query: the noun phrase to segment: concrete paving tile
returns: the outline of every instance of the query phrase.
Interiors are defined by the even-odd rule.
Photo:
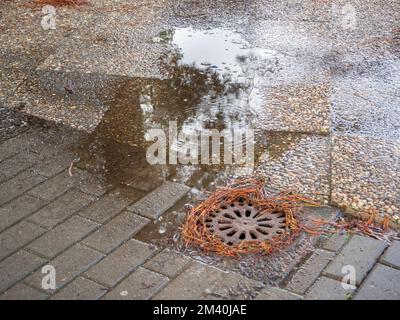
[[[298,193],[311,197],[324,203],[329,199],[330,173],[329,155],[330,153],[330,140],[328,137],[285,133],[271,133],[266,136],[267,142],[267,150],[261,157],[256,169],[256,173],[261,174],[268,177],[267,185],[278,190],[285,190],[289,186]]]
[[[400,213],[400,200],[398,196],[398,185],[400,185],[400,145],[398,142],[366,137],[344,136],[335,136],[333,141],[332,162],[332,204],[348,208],[357,211],[371,207],[378,209],[382,215],[385,214],[394,215]]]

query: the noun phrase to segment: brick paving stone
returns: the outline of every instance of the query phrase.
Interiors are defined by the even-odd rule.
[[[266,287],[259,293],[255,299],[256,300],[300,300],[302,297],[295,294],[285,290],[275,287]]]
[[[56,273],[56,290],[57,290],[64,286],[76,277],[84,272],[103,257],[101,253],[92,249],[77,244],[67,250],[48,263],[50,265],[54,266]],[[44,275],[40,269],[24,280],[25,283],[37,288],[42,289],[42,280]]]
[[[165,249],[154,257],[144,264],[144,267],[148,269],[167,276],[167,277],[172,278],[178,274],[186,267],[190,264],[192,260],[189,257],[185,256],[178,252],[167,249]]]
[[[301,267],[296,273],[291,280],[288,285],[286,289],[298,294],[303,295],[305,292],[319,276],[323,269],[324,269],[334,256],[334,253],[323,250],[317,249],[313,254]]]
[[[35,172],[30,169],[25,171],[24,171],[13,178],[1,184],[0,185],[0,205],[1,205],[24,193],[30,189],[43,182],[46,178],[39,175]]]
[[[77,216],[74,216],[69,219],[48,232],[27,246],[28,248],[48,258],[52,258],[65,249],[81,239],[98,227],[98,224],[87,220]]]
[[[40,174],[49,178],[66,170],[74,159],[74,155],[71,153],[62,152],[60,153],[55,155],[43,161],[39,164],[36,167],[37,172]]]
[[[99,223],[103,223],[111,218],[115,216],[119,213],[128,205],[132,202],[132,201],[120,194],[116,193],[110,193],[105,195],[91,205],[80,212],[80,216],[90,219]]]
[[[21,250],[11,256],[0,262],[0,292],[4,291],[36,269],[42,265],[47,261],[35,255],[23,250]]]
[[[238,273],[234,272],[223,272],[219,279],[206,288],[200,299],[213,299],[215,296],[221,299],[232,300],[247,300],[255,297],[255,293],[257,289],[264,287],[263,283],[246,277]]]
[[[120,283],[117,287],[107,294],[104,298],[108,300],[147,300],[151,298],[155,292],[156,292],[163,286],[168,282],[168,278],[162,275],[146,269],[141,267],[140,267]]]
[[[65,171],[64,173],[60,174],[49,179],[43,183],[31,190],[29,194],[37,197],[47,201],[50,201],[61,195],[73,187],[75,182],[74,178],[69,176]]]
[[[96,281],[109,287],[113,286],[130,272],[143,263],[151,256],[155,253],[156,249],[154,246],[133,239],[128,241],[121,246],[96,265],[86,272],[86,276]]]
[[[35,145],[41,142],[40,141],[36,136],[33,136],[29,133],[23,133],[6,141],[0,145],[0,161],[2,161],[7,158],[8,158],[20,152],[25,152],[30,149],[28,148],[32,145]]]
[[[80,189],[83,192],[99,197],[103,196],[107,192],[107,188],[106,183],[101,176],[89,173],[89,172],[79,169],[74,167],[72,170],[73,174],[77,176],[78,181],[76,187]]]
[[[324,277],[320,277],[305,295],[304,299],[309,300],[346,300],[351,298],[354,291],[353,289],[343,289],[341,282],[330,278]]]
[[[400,241],[394,241],[391,246],[390,246],[380,260],[384,263],[389,265],[390,266],[400,269]]]
[[[336,233],[332,235],[323,243],[322,247],[323,249],[336,252],[340,250],[347,242],[351,236],[347,233],[339,234],[340,233]]]
[[[71,216],[82,208],[86,206],[94,200],[94,197],[85,194],[77,190],[72,189],[54,201],[42,208],[34,214],[28,218],[28,220],[34,222],[47,228],[51,228],[65,220]]]
[[[354,235],[332,262],[330,263],[325,271],[326,274],[337,279],[341,279],[344,275],[342,272],[342,268],[347,265],[351,265],[355,267],[356,273],[356,282],[358,286],[373,266],[386,247],[387,245],[385,242],[376,240],[371,238],[357,235]]]
[[[50,299],[53,300],[95,300],[99,299],[107,292],[106,288],[90,280],[80,277],[78,277],[69,284],[53,295]]]
[[[400,270],[395,269],[378,263],[369,275],[358,291],[355,298],[358,300],[400,300]]]
[[[25,170],[34,165],[34,163],[38,160],[38,156],[33,153],[25,152],[27,153],[18,154],[1,162],[0,165],[0,183],[1,183],[11,178],[21,172]]]
[[[197,262],[193,262],[190,267],[173,280],[157,294],[153,298],[157,300],[182,300],[186,299],[190,300],[197,299],[208,289],[222,277],[224,273],[216,268],[210,267]]]
[[[46,232],[46,230],[30,222],[26,221],[22,221],[10,228],[0,234],[0,261],[4,258],[30,242],[41,235]]]
[[[190,188],[184,185],[172,182],[166,181],[159,187],[131,206],[127,207],[129,211],[133,212],[152,219],[156,219],[167,210],[170,208],[188,192]]]
[[[91,235],[83,241],[83,243],[104,253],[108,253],[124,241],[130,238],[144,226],[150,221],[145,218],[130,212],[124,211],[104,225],[98,230]]]
[[[6,205],[0,208],[0,232],[17,222],[24,218],[45,204],[45,202],[39,199],[27,195],[23,195],[15,199]]]
[[[20,282],[15,285],[6,291],[1,295],[0,296],[0,300],[42,300],[46,298],[47,296],[46,294],[29,286],[24,284],[25,283]]]

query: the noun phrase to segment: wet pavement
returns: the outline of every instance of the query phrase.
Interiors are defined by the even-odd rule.
[[[353,212],[373,206],[381,215],[388,214],[398,223],[400,210],[400,87],[400,4],[396,1],[352,1],[350,8],[345,1],[241,1],[148,1],[102,0],[77,8],[56,8],[56,30],[43,30],[40,23],[43,16],[39,8],[28,7],[28,0],[16,0],[0,4],[0,142],[10,142],[12,137],[39,136],[39,141],[49,134],[62,145],[53,153],[54,142],[44,139],[35,152],[36,145],[29,145],[40,159],[47,159],[48,154],[61,155],[64,170],[76,170],[96,181],[96,198],[110,193],[124,199],[120,210],[157,189],[167,180],[190,186],[188,194],[160,217],[149,222],[134,236],[137,240],[163,248],[175,249],[194,259],[269,285],[281,284],[289,280],[295,266],[302,262],[315,250],[316,242],[306,237],[285,251],[270,258],[251,256],[238,261],[207,255],[192,248],[184,249],[179,238],[179,226],[184,220],[186,203],[194,204],[205,196],[204,189],[213,190],[230,179],[252,173],[265,177],[269,188],[276,190],[290,189],[329,205]],[[255,166],[220,164],[186,164],[150,165],[145,152],[152,143],[147,134],[153,128],[168,130],[171,121],[176,121],[178,130],[198,135],[207,128],[243,133],[253,128],[255,135]],[[5,152],[0,164],[9,169],[4,162],[9,158]],[[10,171],[0,183],[15,177]],[[186,142],[178,140],[172,151]],[[238,140],[236,145],[245,145],[245,140]]]

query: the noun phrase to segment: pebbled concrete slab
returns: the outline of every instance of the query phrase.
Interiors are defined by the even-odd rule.
[[[356,271],[356,284],[359,285],[363,280],[379,258],[387,246],[385,242],[376,240],[371,238],[358,235],[354,235],[349,242],[328,266],[324,273],[339,280],[343,278],[342,268],[347,265],[350,265],[354,267]]]
[[[356,295],[355,299],[360,300],[400,300],[400,270],[395,269],[385,266],[381,264],[377,264],[377,265],[369,275],[365,281],[360,288]]]
[[[167,210],[170,208],[188,192],[190,188],[182,184],[166,181],[159,187],[134,204],[126,208],[130,211],[149,218],[152,219],[156,219]]]
[[[399,213],[400,207],[398,192],[398,186],[400,183],[400,172],[399,168],[400,150],[400,143],[396,140],[386,140],[368,137],[344,136],[334,136],[332,154],[332,190],[331,195],[332,203],[341,207],[346,207],[358,211],[370,207],[378,209],[382,215],[385,214],[394,215]]]
[[[325,136],[298,134],[297,133],[267,133],[267,151],[261,156],[255,173],[268,177],[267,185],[278,190],[284,190],[289,186],[298,193],[303,194],[324,203],[328,202],[330,190],[330,163],[328,155],[330,151],[330,138]]]

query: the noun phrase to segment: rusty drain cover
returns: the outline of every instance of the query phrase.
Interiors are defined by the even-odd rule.
[[[206,226],[210,232],[220,237],[225,244],[232,245],[244,241],[270,240],[274,237],[281,235],[286,230],[285,216],[283,212],[271,213],[260,213],[259,209],[253,206],[253,204],[242,199],[239,200],[228,205],[222,205],[218,210],[211,212],[206,220]]]

